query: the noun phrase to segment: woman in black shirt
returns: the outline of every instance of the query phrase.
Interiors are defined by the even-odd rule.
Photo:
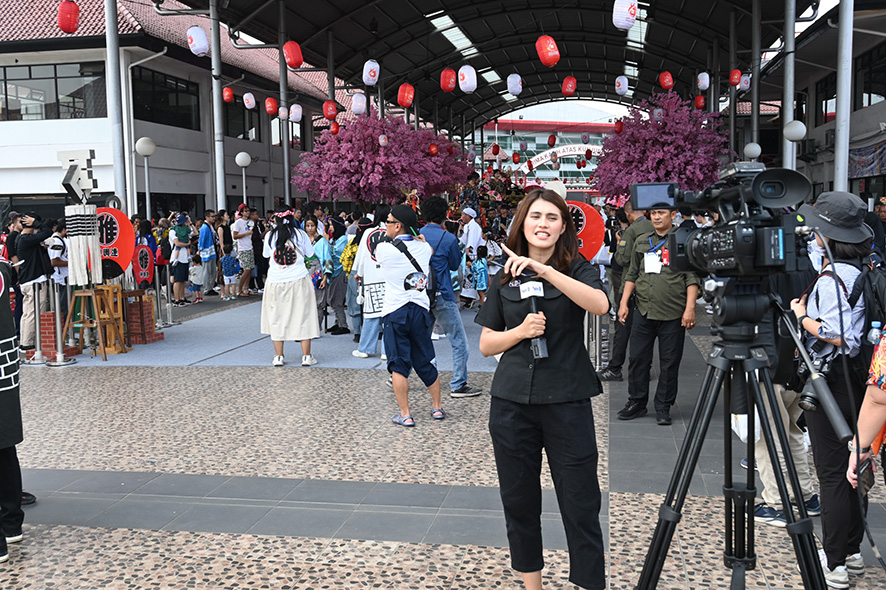
[[[547,455],[566,532],[570,555],[570,583],[594,590],[605,588],[605,565],[602,533],[599,521],[601,497],[597,475],[598,454],[590,398],[603,391],[583,342],[582,328],[585,311],[602,316],[609,311],[609,301],[597,270],[579,255],[576,230],[565,201],[554,191],[534,190],[519,204],[505,250],[508,258],[500,275],[490,282],[487,299],[475,321],[483,326],[479,350],[486,356],[503,353],[492,384],[489,429],[492,438],[514,570],[521,571],[526,590],[542,589],[541,487],[540,482],[542,448]],[[548,349],[548,358],[534,358],[531,340],[545,335]],[[532,313],[530,291],[536,294],[537,313]]]

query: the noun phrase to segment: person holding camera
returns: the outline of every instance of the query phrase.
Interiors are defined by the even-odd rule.
[[[796,314],[806,348],[815,364],[819,364],[836,403],[848,424],[861,407],[864,390],[864,377],[867,367],[862,367],[859,354],[864,333],[864,301],[860,299],[854,308],[849,305],[849,296],[860,274],[861,260],[871,252],[874,232],[863,221],[867,207],[859,197],[846,192],[825,192],[820,195],[814,205],[804,205],[797,211],[814,230],[816,243],[822,248],[827,243],[834,257],[834,261],[824,260],[823,267],[809,293],[791,301],[791,310]],[[822,539],[825,554],[822,565],[828,585],[834,588],[849,588],[849,573],[860,574],[865,572],[860,547],[864,531],[864,517],[851,484],[847,479],[850,459],[845,446],[836,435],[825,412],[821,409],[805,413],[810,434],[815,468],[820,484]]]
[[[604,316],[611,307],[598,270],[579,254],[577,232],[565,201],[555,191],[538,189],[527,194],[518,207],[505,251],[508,257],[501,272],[490,282],[487,300],[474,321],[483,326],[479,350],[486,357],[502,353],[492,384],[489,424],[509,540],[512,567],[521,573],[526,590],[541,590],[543,562],[541,528],[541,465],[543,448],[551,470],[567,538],[570,560],[570,582],[583,588],[597,590],[605,587],[605,560],[599,516],[601,496],[597,474],[598,455],[591,399],[603,390],[584,345],[582,327],[586,312]]]
[[[42,243],[52,235],[52,230],[37,214],[31,213],[23,216],[21,233],[16,242],[17,255],[21,263],[17,273],[23,295],[21,324],[20,329],[22,350],[34,350],[39,314],[48,309],[48,277],[52,275],[53,270],[49,256]]]

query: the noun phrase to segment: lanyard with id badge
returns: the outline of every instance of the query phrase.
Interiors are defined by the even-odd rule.
[[[660,274],[664,264],[668,264],[668,254],[667,250],[661,248],[667,243],[667,238],[658,244],[653,246],[652,235],[649,239],[650,250],[644,256],[644,272],[648,274]]]

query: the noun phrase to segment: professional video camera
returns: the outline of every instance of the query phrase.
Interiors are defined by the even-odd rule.
[[[698,193],[680,190],[677,183],[635,184],[631,186],[631,203],[635,209],[653,209],[656,205],[677,208],[716,211],[721,218],[715,226],[707,228],[679,228],[669,237],[670,268],[680,271],[694,270],[704,274],[715,274],[722,277],[747,277],[768,275],[774,271],[789,272],[810,268],[805,238],[795,234],[795,229],[804,224],[794,215],[790,215],[791,210],[804,202],[811,193],[811,185],[808,179],[798,172],[786,169],[766,169],[762,163],[738,162],[729,165],[719,171],[720,180]]]

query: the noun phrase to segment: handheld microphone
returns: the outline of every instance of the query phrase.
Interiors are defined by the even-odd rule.
[[[531,312],[534,314],[538,313],[537,298],[544,295],[542,282],[538,281],[529,281],[520,285],[521,299],[529,299]],[[543,335],[532,339],[530,345],[535,359],[539,359],[548,358],[548,353],[546,337]]]

